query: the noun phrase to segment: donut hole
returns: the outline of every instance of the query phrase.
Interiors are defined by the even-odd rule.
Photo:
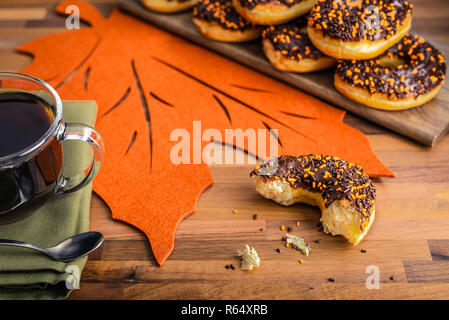
[[[393,57],[393,58],[385,56],[380,58],[379,57],[378,64],[381,66],[385,68],[395,68],[401,65],[405,65],[406,63],[407,62],[399,57]]]

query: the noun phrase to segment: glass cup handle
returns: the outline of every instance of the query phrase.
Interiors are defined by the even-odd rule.
[[[85,176],[81,182],[75,185],[71,183],[72,178],[61,175],[55,188],[55,194],[66,194],[78,191],[90,183],[94,179],[100,168],[101,163],[103,159],[104,145],[101,135],[92,127],[78,123],[62,123],[58,133],[57,138],[60,141],[76,140],[88,143],[93,148],[93,156],[89,171]]]

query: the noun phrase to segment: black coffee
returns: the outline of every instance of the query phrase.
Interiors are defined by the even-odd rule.
[[[25,158],[21,158],[5,167],[0,166],[0,224],[16,221],[26,216],[43,204],[49,195],[53,194],[59,176],[62,169],[63,161],[62,145],[53,133],[42,148]],[[49,129],[54,119],[52,108],[40,97],[31,93],[17,91],[13,92],[0,92],[0,158],[26,149],[41,139]]]
[[[47,131],[50,127],[54,118],[52,110],[43,99],[31,93],[21,92],[8,92],[0,93],[0,158],[25,149],[40,139]]]

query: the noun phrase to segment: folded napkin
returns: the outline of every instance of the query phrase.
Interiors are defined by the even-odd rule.
[[[82,270],[87,260],[87,256],[68,263],[57,262],[40,253],[24,248],[0,246],[0,299],[61,299],[68,296],[79,280]],[[0,238],[24,241],[46,247],[50,247],[73,235],[88,231],[91,194],[92,189],[90,185],[75,193],[66,195],[53,196],[38,210],[24,220],[12,224],[0,225]],[[64,175],[69,176],[82,172],[89,164],[91,157],[90,147],[86,143],[70,141],[63,144],[64,160]],[[83,123],[93,126],[95,121],[97,109],[95,102],[91,101],[80,102],[74,101],[64,101],[63,106],[63,117],[65,121]]]

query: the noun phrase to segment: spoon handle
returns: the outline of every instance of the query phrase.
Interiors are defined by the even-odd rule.
[[[39,246],[27,243],[21,241],[4,239],[0,239],[0,245],[13,246],[18,247],[22,247],[31,249],[36,250],[45,254],[48,255],[48,252],[43,248]]]

